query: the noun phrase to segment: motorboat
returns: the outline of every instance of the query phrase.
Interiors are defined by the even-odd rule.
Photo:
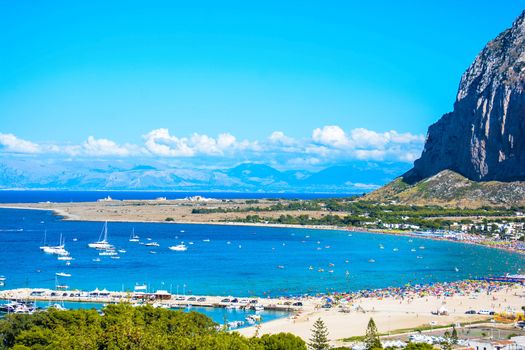
[[[116,251],[112,250],[107,250],[99,252],[99,256],[115,256],[119,254]]]
[[[159,243],[155,242],[149,242],[144,245],[146,246],[150,246],[151,248],[151,246],[155,247],[159,247],[160,246]]]
[[[68,273],[62,272],[58,272],[57,271],[56,276],[63,277],[71,277],[72,275]]]
[[[188,249],[186,245],[182,244],[181,244],[174,246],[170,246],[169,249],[173,251],[186,251]]]

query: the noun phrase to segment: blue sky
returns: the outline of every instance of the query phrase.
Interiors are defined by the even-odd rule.
[[[0,154],[15,157],[25,153],[101,157],[230,157],[236,160],[261,160],[261,155],[283,167],[303,167],[356,159],[411,161],[419,155],[427,127],[452,107],[461,74],[487,42],[511,24],[524,8],[525,1],[367,1],[240,1],[236,2],[124,1],[38,1],[30,2],[0,0]]]

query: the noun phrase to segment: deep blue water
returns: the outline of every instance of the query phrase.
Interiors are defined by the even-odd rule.
[[[399,286],[409,283],[424,283],[472,278],[517,271],[525,266],[525,257],[512,253],[476,246],[447,242],[377,234],[301,229],[160,223],[108,223],[110,242],[128,251],[118,261],[102,256],[100,263],[92,260],[98,256],[97,251],[88,248],[87,243],[97,240],[103,224],[99,222],[62,221],[48,211],[0,209],[0,274],[8,277],[5,288],[26,287],[55,287],[55,272],[70,272],[73,277],[60,279],[59,283],[86,290],[101,288],[112,290],[131,290],[136,283],[147,283],[150,290],[167,289],[174,293],[246,296],[274,296]],[[49,243],[57,242],[61,232],[66,239],[66,247],[75,259],[70,266],[39,250],[46,229]],[[133,227],[144,243],[148,237],[159,243],[160,247],[154,248],[127,241]],[[185,241],[189,248],[186,252],[172,252],[167,247]]]
[[[109,196],[114,199],[123,200],[140,200],[155,199],[161,197],[165,197],[168,199],[179,199],[191,196],[199,195],[207,198],[228,199],[252,199],[275,198],[298,199],[330,198],[351,196],[351,194],[300,193],[255,193],[233,192],[182,192],[160,191],[58,191],[36,190],[0,190],[0,203],[27,203],[44,202],[48,201],[53,202],[78,202],[95,201]]]

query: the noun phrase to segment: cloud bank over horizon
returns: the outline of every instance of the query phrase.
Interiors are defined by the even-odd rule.
[[[66,157],[75,159],[104,157],[109,158],[133,158],[178,159],[205,158],[211,161],[237,160],[269,163],[283,168],[320,166],[355,160],[380,162],[389,161],[411,163],[420,156],[424,141],[424,136],[394,130],[379,132],[363,128],[357,128],[346,131],[338,125],[326,125],[313,130],[309,137],[301,138],[293,138],[278,130],[270,134],[266,139],[258,140],[240,139],[228,132],[213,136],[197,133],[186,136],[173,135],[168,128],[154,129],[142,135],[142,143],[119,143],[113,140],[88,136],[84,142],[77,144],[61,144],[50,142],[40,142],[23,139],[11,133],[0,133],[0,155],[11,157],[23,155],[34,155],[56,157]]]

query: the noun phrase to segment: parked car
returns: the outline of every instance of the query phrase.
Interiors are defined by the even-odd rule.
[[[196,300],[199,302],[206,302],[206,298],[205,297],[201,297]]]
[[[523,328],[521,329],[525,328],[525,321],[520,321],[518,322],[514,325],[518,328]]]
[[[196,301],[196,297],[190,297],[186,300],[189,301]]]
[[[474,314],[478,313],[474,310],[469,310],[464,313],[466,314]]]
[[[296,302],[291,305],[293,306],[303,306],[303,303],[301,302]]]
[[[493,316],[494,312],[493,311],[487,310],[481,309],[483,310],[478,311],[478,314],[481,315],[490,315],[492,314]]]

